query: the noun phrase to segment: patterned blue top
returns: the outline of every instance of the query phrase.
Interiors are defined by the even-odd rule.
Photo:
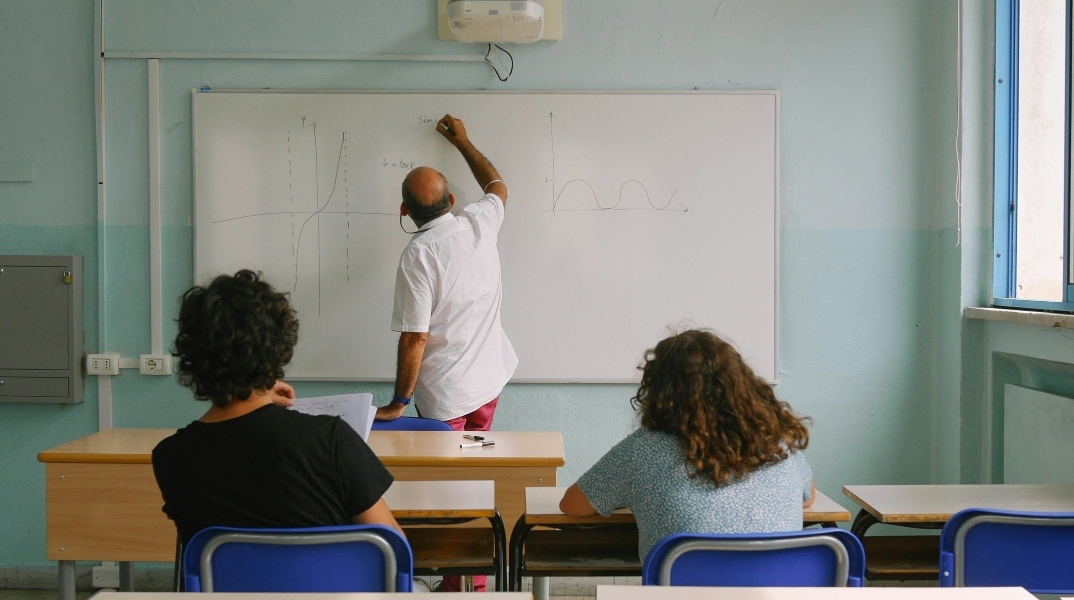
[[[651,431],[641,427],[615,446],[577,481],[581,490],[601,515],[608,516],[618,507],[632,508],[639,530],[639,556],[643,558],[660,539],[674,533],[757,533],[801,530],[803,524],[802,503],[810,498],[813,478],[811,470],[801,452],[791,452],[787,459],[752,472],[746,478],[719,487],[703,475],[693,478],[680,441],[672,435]]]

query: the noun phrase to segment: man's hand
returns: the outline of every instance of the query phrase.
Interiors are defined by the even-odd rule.
[[[378,407],[376,412],[375,419],[378,420],[394,420],[402,416],[406,409],[406,405],[401,404],[394,402],[392,402],[387,405],[382,407]]]
[[[459,119],[455,118],[450,115],[445,115],[437,124],[436,130],[456,147],[469,142],[463,122]]]
[[[292,386],[283,381],[277,380],[270,391],[273,403],[285,407],[293,406],[296,395]]]
[[[495,194],[506,205],[509,190],[491,163],[469,140],[464,125],[462,121],[449,115],[445,115],[442,119],[437,122],[436,130],[458,149],[461,155],[466,161],[483,192]]]

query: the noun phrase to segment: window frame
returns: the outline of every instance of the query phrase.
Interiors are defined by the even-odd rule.
[[[1074,312],[1074,265],[1071,260],[1074,253],[1071,236],[1071,85],[1072,77],[1071,28],[1074,0],[1067,0],[1066,39],[1066,112],[1064,162],[1064,224],[1062,277],[1064,282],[1063,301],[1028,300],[1016,298],[1017,239],[1018,87],[1020,0],[996,0],[995,91],[994,151],[993,276],[993,306],[1067,312]]]

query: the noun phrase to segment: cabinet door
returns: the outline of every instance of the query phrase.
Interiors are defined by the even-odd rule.
[[[0,369],[19,370],[66,370],[71,366],[68,315],[68,285],[63,282],[64,266],[15,267],[0,265],[3,270],[0,274]]]

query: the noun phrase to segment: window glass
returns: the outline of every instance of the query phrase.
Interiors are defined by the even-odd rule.
[[[1023,0],[1019,5],[1018,110],[1015,298],[1031,300],[1063,301],[1065,277],[1063,271],[1064,205],[1066,114],[1066,0]]]

